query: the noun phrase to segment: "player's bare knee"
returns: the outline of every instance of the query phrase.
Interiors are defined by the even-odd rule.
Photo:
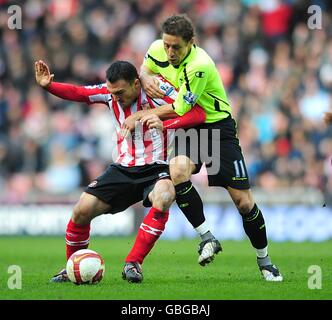
[[[179,156],[174,158],[170,161],[170,172],[172,180],[175,186],[179,184],[187,181],[190,180],[191,174],[192,174],[192,170],[190,161],[187,157],[183,156]]]
[[[249,214],[254,206],[254,203],[252,194],[250,190],[251,189],[243,190],[236,189],[229,187],[228,190],[229,194],[230,194],[233,201],[239,212],[242,216]]]
[[[88,207],[84,206],[80,200],[75,206],[73,212],[71,219],[76,224],[83,225],[87,224],[91,222],[91,216],[90,211]]]
[[[152,203],[153,207],[163,211],[167,210],[171,205],[175,199],[175,190],[171,180],[160,180],[156,185],[153,191],[153,199]]]
[[[241,198],[236,204],[238,210],[241,215],[244,216],[248,215],[251,211],[254,205],[252,201],[250,199],[246,198]]]

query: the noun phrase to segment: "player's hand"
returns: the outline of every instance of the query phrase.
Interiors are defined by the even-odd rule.
[[[35,62],[35,75],[36,81],[41,87],[46,88],[50,85],[53,80],[54,76],[54,74],[50,74],[49,68],[46,63],[40,60]]]
[[[153,114],[150,114],[143,116],[140,121],[143,125],[145,124],[150,129],[155,128],[159,130],[163,131],[163,123],[157,115]]]
[[[141,108],[143,109],[141,110],[150,110],[151,108],[150,104],[148,103],[144,103],[146,104],[142,104]]]
[[[149,97],[154,98],[160,98],[160,99],[164,97],[164,93],[159,87],[159,81],[154,77],[147,74],[143,75],[145,76],[141,76],[140,80],[144,90]]]
[[[135,128],[135,126],[137,119],[135,114],[131,115],[127,118],[125,120],[121,128],[120,132],[120,136],[121,136],[124,138],[128,137]]]
[[[332,124],[332,112],[326,112],[324,115],[323,119],[326,124],[328,125]]]

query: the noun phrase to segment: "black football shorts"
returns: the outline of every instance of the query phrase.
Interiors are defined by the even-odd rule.
[[[118,164],[110,164],[103,174],[93,181],[86,187],[85,192],[93,195],[111,206],[110,214],[112,214],[123,211],[132,205],[142,200],[145,207],[150,207],[151,205],[148,196],[157,181],[161,179],[170,178],[168,165],[164,164],[150,164],[142,166],[128,167],[122,166]]]
[[[244,159],[237,135],[235,120],[229,117],[220,121],[213,123],[205,123],[193,128],[181,131],[177,130],[175,138],[175,150],[174,155],[185,155],[191,159],[196,165],[196,170],[194,174],[199,172],[203,163],[206,165],[208,176],[209,186],[221,186],[227,188],[228,186],[237,189],[249,189],[250,185],[247,171]]]

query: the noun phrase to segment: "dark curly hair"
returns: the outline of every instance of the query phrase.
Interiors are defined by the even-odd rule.
[[[123,61],[119,60],[112,63],[106,72],[106,79],[111,83],[113,83],[119,80],[124,80],[127,82],[132,83],[134,80],[139,78],[137,70],[135,66],[129,62],[127,61]]]
[[[194,29],[193,25],[191,21],[188,17],[187,15],[175,15],[168,17],[162,24],[161,29],[163,33],[175,36],[179,36],[183,38],[186,42],[189,42],[194,36]]]

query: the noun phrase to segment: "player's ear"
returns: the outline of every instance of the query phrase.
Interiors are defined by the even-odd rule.
[[[140,86],[140,81],[137,77],[134,81],[134,85],[136,88]]]

